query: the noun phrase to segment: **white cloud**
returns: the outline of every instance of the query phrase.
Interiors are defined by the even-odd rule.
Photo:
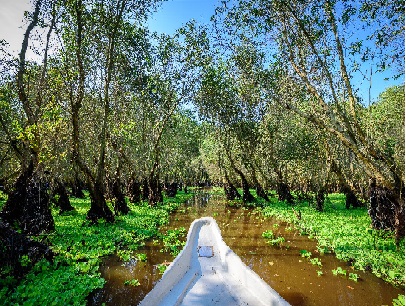
[[[21,47],[23,37],[25,29],[24,22],[23,24],[24,11],[31,10],[31,5],[29,0],[0,0],[0,39],[6,40],[10,45],[10,51],[17,55]]]

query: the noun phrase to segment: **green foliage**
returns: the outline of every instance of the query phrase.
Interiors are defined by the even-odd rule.
[[[158,264],[157,267],[159,271],[160,274],[162,274],[166,271],[167,267],[165,264]]]
[[[404,306],[405,304],[405,295],[399,295],[397,299],[393,299],[393,306]]]
[[[305,250],[300,250],[300,252],[301,256],[309,259],[312,255],[313,254],[309,251]]]
[[[269,241],[266,242],[274,246],[277,245],[280,247],[282,246],[285,241],[285,238],[281,236],[277,237],[275,235],[272,230],[267,230],[262,233],[262,237],[263,237]],[[276,228],[280,225],[275,224],[274,225],[273,227],[275,227],[275,225],[277,225]]]
[[[139,261],[143,261],[143,262],[147,261],[147,255],[144,253],[139,253],[135,255],[137,256],[136,257]]]
[[[369,269],[377,276],[395,285],[404,285],[405,270],[404,253],[404,238],[397,247],[394,238],[394,233],[385,231],[379,231],[370,228],[370,220],[366,208],[345,209],[345,196],[341,194],[330,194],[328,197],[330,201],[326,204],[324,212],[317,212],[315,209],[308,206],[307,202],[299,203],[295,209],[301,211],[302,217],[300,221],[287,205],[279,202],[275,199],[261,211],[266,216],[273,216],[291,223],[300,231],[314,237],[318,242],[318,250],[320,254],[334,252],[337,258],[351,263],[354,269],[363,270]]]
[[[11,294],[4,295],[1,298],[5,305],[19,304],[30,305],[86,305],[86,297],[91,291],[97,288],[102,288],[105,282],[98,274],[79,271],[76,267],[71,265],[67,266],[61,265],[57,263],[51,264],[45,260],[41,260],[15,289]]]
[[[268,240],[268,242],[266,242],[274,246],[277,245],[280,247],[282,246],[285,241],[285,238],[281,236],[278,237],[274,239]]]
[[[164,234],[163,234],[161,238],[162,238],[164,244],[164,248],[163,251],[167,252],[169,251],[173,256],[177,256],[179,254],[186,242],[185,240],[186,234],[186,228],[182,227],[178,229],[169,230]]]
[[[262,237],[266,238],[267,239],[273,239],[274,237],[274,232],[273,234],[272,230],[267,230],[262,233]]]
[[[130,280],[126,280],[124,283],[124,285],[128,285],[132,286],[136,287],[134,286],[139,286],[140,284],[139,280],[137,279],[134,279]]]
[[[365,110],[362,118],[365,128],[374,140],[376,145],[382,152],[388,158],[394,159],[394,162],[399,166],[404,163],[404,132],[405,134],[404,123],[405,110],[404,106],[405,100],[405,90],[404,85],[390,87],[380,94],[378,100]]]
[[[53,212],[55,223],[55,232],[47,237],[55,254],[53,263],[43,260],[37,263],[16,287],[16,280],[8,275],[6,270],[1,271],[0,289],[0,299],[4,305],[86,305],[86,298],[94,289],[103,287],[105,280],[101,278],[98,270],[102,257],[116,253],[124,262],[136,258],[142,262],[147,259],[145,254],[141,253],[134,255],[134,251],[148,239],[158,236],[160,226],[168,223],[169,213],[177,208],[180,204],[193,195],[180,192],[174,199],[164,199],[164,203],[156,207],[152,207],[143,204],[139,205],[129,204],[131,210],[128,215],[117,217],[115,223],[100,222],[99,224],[90,226],[85,216],[90,207],[90,198],[82,199],[72,198],[71,202],[77,212],[60,215],[56,209]],[[167,238],[172,242],[185,233],[185,229],[181,229],[169,235],[172,239]],[[30,264],[28,258],[22,257],[21,261],[25,266]],[[133,286],[137,286],[137,280],[129,280],[127,284]]]
[[[316,266],[322,267],[322,264],[319,258],[312,258],[311,260],[310,258],[310,262],[314,265],[318,265]]]
[[[346,276],[347,275],[347,271],[341,268],[342,267],[337,267],[337,269],[333,269],[332,271],[333,275],[337,276],[338,275],[342,275]]]
[[[359,278],[359,275],[355,273],[349,273],[348,279],[349,277],[349,279],[354,281],[357,282]]]
[[[2,191],[0,189],[0,208],[2,208],[2,207],[7,200],[8,198],[7,194],[6,194]]]
[[[31,262],[28,256],[29,255],[23,255],[22,257],[21,255],[20,262],[22,267],[27,267]]]
[[[120,260],[125,262],[130,261],[131,257],[132,259],[132,253],[134,253],[130,250],[117,250],[117,255],[120,259]]]

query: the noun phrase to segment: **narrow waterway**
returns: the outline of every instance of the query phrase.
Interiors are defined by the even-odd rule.
[[[265,218],[257,211],[252,209],[229,207],[222,196],[200,193],[179,209],[171,218],[169,225],[161,229],[163,233],[169,229],[184,227],[187,230],[194,219],[204,216],[211,216],[215,218],[221,230],[224,241],[242,260],[292,305],[366,305],[392,305],[392,300],[405,292],[403,288],[396,288],[386,283],[369,272],[353,271],[345,262],[337,260],[332,254],[319,254],[317,250],[317,242],[301,235],[288,224],[271,218]],[[143,248],[136,252],[147,254],[147,261],[143,262],[134,260],[124,263],[116,256],[112,256],[105,259],[100,268],[100,272],[107,282],[103,289],[96,291],[89,299],[89,305],[137,305],[161,277],[158,267],[159,264],[171,262],[173,258],[170,254],[162,252],[162,246],[151,241]],[[280,244],[270,245],[261,235],[266,230],[272,230],[275,238],[280,238]],[[317,263],[312,264],[309,259],[301,256],[301,250],[306,250],[312,253],[312,258],[318,258]],[[347,276],[335,276],[331,271],[340,267],[347,272]],[[139,286],[124,285],[125,280],[137,279],[141,282]],[[359,277],[358,282],[348,279],[349,273],[356,273]]]

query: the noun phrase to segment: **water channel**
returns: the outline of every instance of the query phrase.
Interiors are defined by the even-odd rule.
[[[187,230],[194,219],[204,216],[211,216],[215,218],[221,230],[224,241],[242,260],[245,264],[251,268],[286,300],[291,304],[296,306],[337,305],[369,306],[374,305],[392,305],[392,300],[400,294],[404,294],[404,288],[396,288],[368,272],[354,271],[344,262],[337,259],[331,254],[317,254],[317,241],[310,239],[306,236],[301,235],[288,224],[271,218],[263,218],[258,211],[246,208],[229,207],[222,196],[201,193],[196,195],[179,209],[171,216],[169,225],[160,230],[164,231],[171,229],[183,227]],[[111,256],[105,259],[100,268],[102,276],[107,282],[103,289],[96,291],[89,299],[89,305],[137,305],[161,277],[158,268],[159,264],[172,262],[173,258],[170,254],[161,252],[162,246],[149,241],[138,253],[146,253],[148,260],[144,262],[134,260],[124,263],[116,256]],[[266,230],[272,230],[275,235],[286,239],[281,246],[270,246],[261,234]],[[309,260],[301,256],[300,250],[307,250],[320,259],[322,266],[313,265]],[[347,270],[347,276],[334,276],[332,270],[338,267]],[[139,279],[140,286],[125,286],[124,281],[131,279]],[[359,278],[357,282],[348,279],[348,272],[358,273]],[[323,274],[319,276],[317,271],[321,271]]]

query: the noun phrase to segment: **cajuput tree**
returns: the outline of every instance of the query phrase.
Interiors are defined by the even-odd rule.
[[[43,147],[42,136],[43,128],[42,124],[48,102],[49,79],[48,74],[48,54],[50,46],[51,35],[54,31],[59,12],[58,3],[38,0],[34,2],[32,14],[27,14],[27,25],[18,59],[14,62],[10,54],[2,59],[8,66],[8,73],[3,77],[2,86],[1,128],[6,137],[9,149],[12,150],[19,163],[19,174],[12,187],[9,191],[9,197],[2,211],[2,219],[12,225],[15,221],[26,234],[38,234],[44,231],[54,230],[54,224],[49,205],[49,199],[46,187],[46,181],[44,167],[41,157]],[[31,61],[27,58],[27,52],[32,46],[38,53],[44,55],[37,62]],[[38,34],[40,27],[46,32],[45,37],[39,36],[44,40],[44,44],[36,44],[32,37],[34,33]]]
[[[115,73],[122,60],[123,52],[119,52],[128,42],[128,31],[134,31],[128,24],[139,24],[145,21],[147,15],[154,8],[157,1],[129,1],[123,0],[100,2],[86,2],[79,0],[66,2],[62,30],[63,45],[62,56],[64,60],[64,76],[70,90],[69,102],[71,109],[72,133],[72,147],[71,151],[72,159],[79,170],[84,174],[91,197],[91,207],[86,218],[94,222],[101,218],[111,222],[114,218],[113,214],[108,207],[104,196],[106,179],[106,153],[108,146],[109,124],[113,105],[117,96],[118,82],[115,78]],[[86,106],[94,110],[99,119],[94,121],[97,125],[97,131],[90,140],[94,140],[97,135],[97,144],[93,150],[94,155],[90,159],[83,151],[87,144],[87,140],[82,137],[83,130],[86,123],[83,117],[83,111]]]
[[[230,10],[224,9],[217,11],[217,16],[224,16],[224,25],[230,29],[229,33],[251,33],[267,49],[274,76],[274,82],[269,83],[269,92],[281,105],[305,118],[317,128],[328,132],[353,153],[367,176],[371,178],[371,193],[381,201],[396,209],[393,222],[397,239],[404,236],[404,184],[403,169],[394,166],[393,159],[376,144],[376,140],[369,137],[360,122],[363,108],[353,78],[362,73],[361,66],[366,63],[380,69],[390,66],[393,59],[404,68],[404,53],[403,34],[404,7],[401,1],[382,1],[378,3],[370,1],[278,1],[258,1],[242,0]],[[395,68],[394,76],[399,75],[399,70]],[[383,34],[382,28],[389,30]]]

